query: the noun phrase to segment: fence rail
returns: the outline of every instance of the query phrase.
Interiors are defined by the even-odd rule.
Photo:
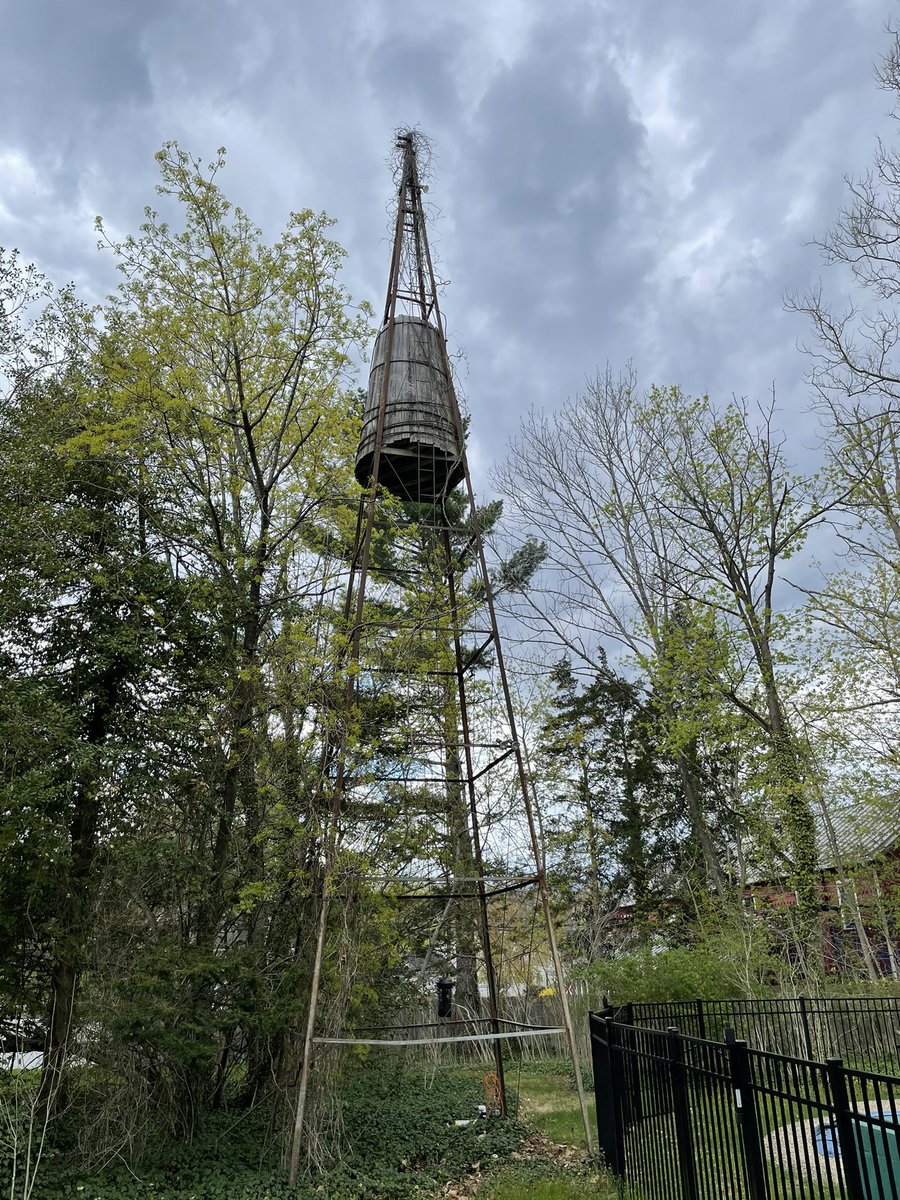
[[[834,1055],[824,1062],[752,1047],[728,1029],[722,1041],[689,1035],[674,1027],[656,1029],[592,1012],[589,1019],[599,1145],[609,1167],[636,1200],[900,1200],[900,1078],[851,1067]]]
[[[727,1028],[756,1049],[821,1061],[833,1056],[864,1069],[900,1075],[900,996],[854,997],[799,997],[789,998],[737,1000],[708,1000],[631,1004],[610,1012],[620,1014],[628,1023],[649,1028],[667,1028],[674,1025],[692,1036],[721,1041]]]

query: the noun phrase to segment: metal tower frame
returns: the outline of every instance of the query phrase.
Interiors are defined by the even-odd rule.
[[[400,162],[397,211],[383,324],[385,355],[378,405],[370,483],[360,503],[343,615],[349,630],[344,669],[359,663],[367,585],[372,569],[372,543],[380,494],[379,477],[385,452],[384,433],[395,326],[400,306],[437,328],[460,454],[462,480],[469,506],[470,546],[487,616],[477,649],[466,654],[463,639],[474,631],[464,628],[457,585],[458,564],[446,519],[437,521],[443,554],[449,620],[444,631],[452,642],[454,668],[450,673],[457,695],[462,776],[452,781],[465,789],[476,874],[474,898],[478,900],[491,1035],[476,1034],[467,1040],[492,1040],[503,1112],[505,1097],[502,1039],[512,1037],[508,1022],[501,1020],[491,940],[488,899],[492,895],[522,887],[537,886],[562,1012],[564,1029],[574,1072],[588,1150],[592,1149],[592,1137],[570,1009],[552,915],[533,798],[505,664],[492,587],[465,450],[464,426],[452,381],[436,280],[426,230],[417,157],[417,133],[403,130],[396,139]],[[335,896],[333,879],[340,817],[348,786],[347,767],[349,720],[345,720],[323,753],[321,776],[331,788],[328,822],[324,839],[324,878],[290,1156],[290,1180],[297,1176],[310,1073],[316,1044],[356,1040],[316,1038],[316,1019],[330,902]],[[476,781],[507,760],[514,759],[514,773],[535,871],[498,888],[489,887],[485,875]],[[469,709],[468,674],[489,649],[493,654],[499,678],[507,737],[487,766],[476,765]],[[343,694],[345,717],[353,711],[358,698],[358,672],[348,669]],[[446,893],[415,893],[415,898],[447,898]],[[442,511],[443,496],[435,504],[436,516]]]

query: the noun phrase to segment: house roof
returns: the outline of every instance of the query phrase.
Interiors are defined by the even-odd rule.
[[[824,820],[820,818],[817,823],[821,867],[835,868],[837,864],[834,843],[845,866],[858,866],[872,861],[900,844],[900,808],[895,808],[892,814],[886,805],[859,805],[828,813],[834,836],[833,841],[828,835]]]

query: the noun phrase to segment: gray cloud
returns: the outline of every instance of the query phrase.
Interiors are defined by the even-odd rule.
[[[598,367],[633,358],[644,381],[681,382],[689,391],[756,394],[775,381],[789,417],[805,405],[804,362],[794,344],[806,331],[782,306],[783,292],[805,288],[821,273],[818,254],[805,244],[828,224],[843,198],[842,174],[865,168],[888,106],[870,79],[893,5],[887,0],[743,0],[727,6],[712,0],[564,0],[550,8],[538,0],[461,1],[449,10],[421,2],[398,6],[387,0],[334,0],[326,6],[213,0],[165,0],[152,6],[132,0],[6,4],[0,59],[0,243],[19,246],[58,280],[74,278],[95,297],[113,283],[110,261],[95,254],[92,216],[100,211],[114,229],[134,229],[154,192],[153,150],[172,136],[205,157],[223,142],[230,150],[225,188],[273,236],[292,207],[326,208],[340,220],[337,235],[348,248],[347,280],[355,293],[380,303],[387,267],[388,156],[394,127],[416,121],[436,140],[432,235],[448,288],[443,302],[456,347],[465,351],[464,384],[473,416],[473,453],[480,481],[529,405],[556,405]]]

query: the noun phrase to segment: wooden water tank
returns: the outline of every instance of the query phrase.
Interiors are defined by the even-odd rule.
[[[453,411],[454,400],[446,370],[441,337],[436,327],[420,318],[406,315],[395,317],[379,470],[379,483],[405,500],[432,502],[463,480],[462,452]],[[389,325],[384,326],[376,339],[370,372],[368,393],[355,471],[358,481],[364,486],[370,482],[374,456],[377,419],[384,377]]]

